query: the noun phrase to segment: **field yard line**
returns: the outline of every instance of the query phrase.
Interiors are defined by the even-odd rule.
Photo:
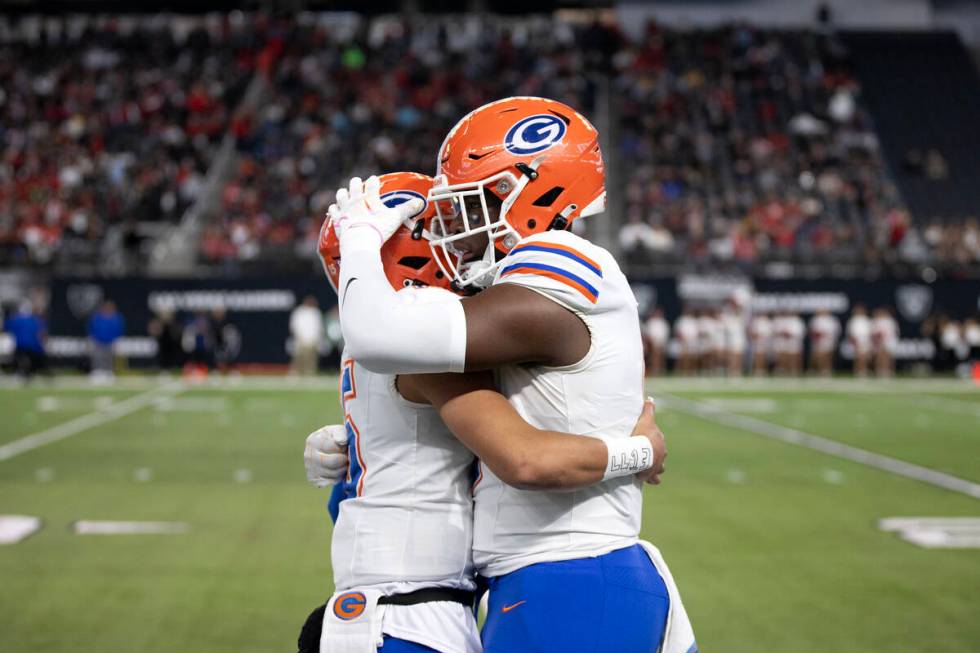
[[[946,413],[970,416],[980,418],[980,404],[953,398],[917,394],[908,396],[913,402]]]
[[[187,389],[179,382],[163,385],[112,404],[100,410],[83,415],[45,430],[31,434],[0,447],[0,461],[7,460],[23,453],[64,439],[131,414],[156,402],[162,398],[174,396]]]
[[[877,453],[872,452],[791,428],[724,410],[706,403],[686,399],[670,394],[662,394],[670,408],[726,426],[733,427],[787,443],[805,447],[823,453],[878,469],[890,473],[933,485],[937,487],[980,499],[980,485],[964,479]]]

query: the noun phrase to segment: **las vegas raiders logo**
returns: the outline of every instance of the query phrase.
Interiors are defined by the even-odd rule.
[[[414,191],[406,190],[398,190],[389,192],[381,195],[380,199],[383,204],[389,208],[393,208],[413,199],[421,199],[423,203],[423,207],[409,218],[413,218],[425,211],[426,198],[422,195]]]
[[[896,304],[902,316],[910,322],[920,322],[927,316],[931,309],[933,301],[933,293],[931,287],[920,285],[905,285],[898,287],[895,293]]]
[[[566,125],[560,118],[549,114],[540,114],[527,117],[519,121],[510,128],[505,136],[504,145],[507,150],[513,154],[520,155],[528,155],[543,151],[560,142],[566,131]]]

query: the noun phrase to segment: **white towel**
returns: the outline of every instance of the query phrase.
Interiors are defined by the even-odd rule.
[[[666,629],[663,642],[660,649],[660,653],[698,653],[692,626],[681,599],[680,594],[667,565],[658,548],[649,542],[640,540],[639,544],[643,547],[660,574],[666,586],[670,602]]]
[[[382,626],[386,605],[378,605],[378,599],[383,595],[379,590],[365,589],[361,590],[348,590],[335,593],[326,604],[320,641],[320,653],[375,653],[383,643]]]

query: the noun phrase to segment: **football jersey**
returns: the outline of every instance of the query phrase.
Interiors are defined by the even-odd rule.
[[[746,345],[745,328],[744,320],[741,316],[733,312],[727,311],[721,314],[720,320],[724,328],[723,333],[724,333],[725,349],[731,353],[740,353],[744,351]]]
[[[858,350],[865,351],[870,347],[871,341],[871,323],[869,318],[863,315],[855,315],[850,318],[847,327],[847,335],[853,341],[854,345]]]
[[[626,279],[611,253],[567,231],[531,235],[518,243],[502,261],[493,283],[524,286],[562,305],[582,319],[591,333],[591,348],[581,361],[567,366],[509,365],[497,369],[498,387],[525,420],[536,427],[592,436],[628,438],[642,409],[644,363],[637,302]],[[534,563],[596,556],[633,544],[638,540],[642,506],[642,484],[632,476],[616,478],[574,491],[529,491],[516,489],[503,483],[483,464],[475,488],[474,561],[479,571],[488,577],[502,575]]]
[[[472,485],[475,457],[448,430],[433,407],[409,402],[397,392],[394,375],[375,374],[345,356],[341,367],[340,390],[348,436],[349,471],[340,489],[341,499],[332,542],[332,565],[337,590],[368,587],[393,595],[428,587],[474,589],[472,559]],[[409,606],[387,606],[382,631],[391,636],[406,638],[448,653],[479,650],[478,634],[472,611],[457,603],[433,602]]]
[[[765,349],[770,345],[773,329],[773,321],[765,315],[758,315],[751,320],[750,327],[750,335],[753,343],[756,349]]]
[[[830,351],[834,350],[839,337],[841,328],[839,320],[834,316],[826,314],[822,314],[812,317],[810,324],[810,331],[814,349],[820,351]]]
[[[653,317],[646,322],[645,327],[648,337],[654,345],[661,347],[665,346],[669,338],[669,325],[665,319],[661,317]]]
[[[872,319],[871,324],[871,330],[873,339],[878,345],[890,350],[897,346],[899,334],[897,322],[890,316],[880,316]]]

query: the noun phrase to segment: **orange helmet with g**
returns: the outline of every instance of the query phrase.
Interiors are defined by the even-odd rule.
[[[390,208],[414,198],[423,199],[427,203],[420,212],[408,219],[381,248],[382,263],[388,280],[396,290],[411,286],[429,286],[449,288],[450,280],[442,269],[446,264],[440,266],[434,259],[438,254],[429,248],[428,242],[432,220],[435,210],[431,202],[426,199],[434,181],[429,176],[411,172],[397,172],[380,176],[380,200]],[[329,217],[322,224],[319,237],[318,252],[327,277],[336,293],[339,284],[341,259],[339,240]]]
[[[447,275],[458,286],[487,286],[502,258],[525,236],[554,229],[566,229],[575,219],[602,212],[605,207],[604,167],[596,128],[575,110],[557,101],[533,97],[513,97],[486,104],[464,117],[448,134],[439,152],[437,177],[428,198],[436,207],[431,245]],[[485,232],[488,241],[482,260],[462,261],[458,241]]]

